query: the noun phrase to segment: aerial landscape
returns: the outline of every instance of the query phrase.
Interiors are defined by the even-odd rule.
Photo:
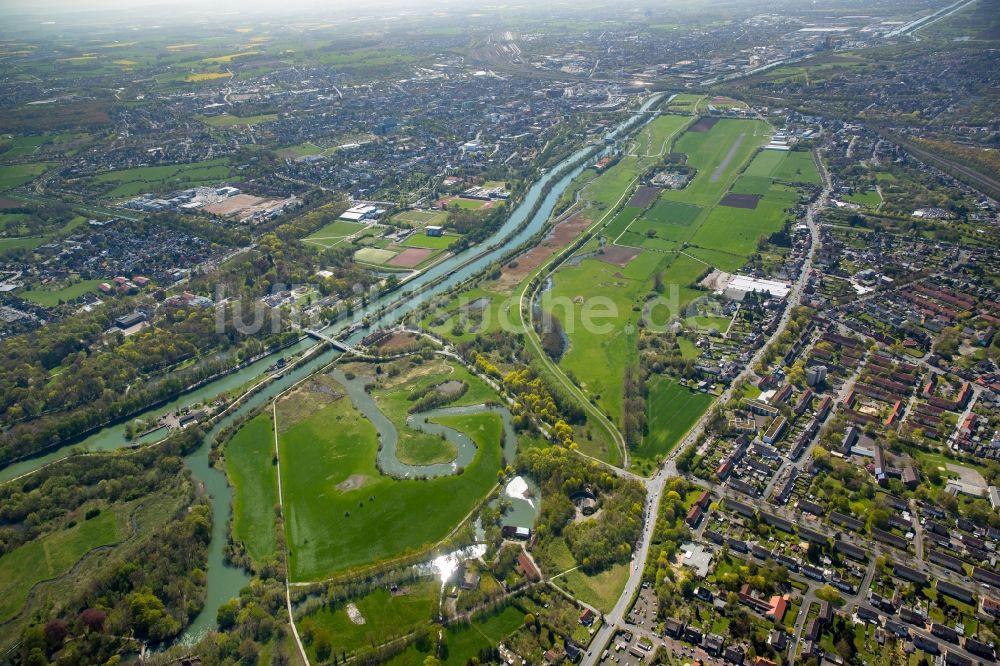
[[[476,4],[445,0],[287,0],[5,0],[0,17],[0,664],[519,666],[783,665],[968,666],[1000,661],[1000,0],[645,0]]]

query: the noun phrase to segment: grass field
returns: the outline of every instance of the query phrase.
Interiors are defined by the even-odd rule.
[[[658,460],[671,451],[687,431],[701,416],[713,402],[715,396],[692,391],[667,378],[661,378],[652,384],[647,405],[647,413],[649,428],[649,434],[640,446],[634,450],[634,456],[654,460]]]
[[[235,541],[242,542],[251,558],[258,562],[262,562],[276,555],[276,526],[275,507],[278,503],[277,481],[274,464],[274,443],[271,417],[267,413],[256,417],[247,423],[237,432],[226,446],[224,453],[227,473],[234,489],[232,535]]]
[[[770,178],[777,167],[785,160],[786,152],[775,150],[761,150],[747,167],[745,171],[745,175],[751,177],[757,177]]]
[[[688,112],[693,112],[695,109],[698,103],[704,96],[694,94],[680,93],[675,96],[673,100],[671,100],[668,106],[669,109],[674,110]]]
[[[475,617],[470,624],[450,627],[444,629],[449,652],[443,662],[447,666],[465,666],[473,657],[477,657],[482,649],[495,646],[512,635],[524,625],[524,612],[511,605],[507,606],[495,615]],[[411,646],[385,663],[387,666],[422,666],[429,655]]]
[[[303,241],[327,247],[331,247],[337,244],[345,238],[353,235],[364,230],[367,225],[341,220],[336,220],[328,224],[308,237],[303,239]]]
[[[811,153],[804,151],[790,151],[784,153],[785,158],[773,171],[771,175],[774,179],[791,182],[819,185],[821,180],[816,164]]]
[[[455,629],[449,629],[447,634],[448,646],[448,655],[444,662],[448,666],[463,666],[471,659],[478,656],[481,650],[495,646],[511,635],[524,624],[524,613],[513,606],[507,606],[497,614],[475,619],[471,624]]]
[[[56,289],[36,289],[20,292],[19,296],[44,307],[54,307],[61,301],[69,301],[96,290],[97,286],[104,281],[100,279],[87,279]]]
[[[662,255],[647,252],[639,255],[625,269],[594,259],[583,260],[579,265],[567,267],[557,272],[552,289],[542,296],[542,308],[559,319],[571,344],[559,362],[563,370],[578,380],[588,395],[594,396],[601,409],[611,414],[615,421],[621,416],[621,389],[624,365],[635,355],[637,313],[633,312],[632,305],[636,298],[650,288],[654,271],[666,258]],[[594,312],[607,312],[608,316],[593,320],[596,326],[585,326],[582,320],[585,303],[597,303],[587,298],[598,295],[608,307],[595,308]],[[605,362],[594,363],[595,356]]]
[[[25,248],[32,249],[46,242],[47,240],[46,236],[24,236],[20,237],[10,237],[0,238],[0,251],[19,249]]]
[[[381,644],[412,631],[421,625],[428,625],[436,615],[441,584],[435,580],[425,580],[407,585],[409,593],[393,596],[386,588],[381,588],[353,601],[364,620],[364,624],[356,624],[349,618],[345,603],[332,610],[327,607],[300,620],[299,624],[302,629],[308,631],[310,627],[317,633],[326,632],[330,638],[334,653],[339,655],[343,652],[349,653],[373,644]],[[316,662],[315,648],[310,646],[310,658]]]
[[[410,224],[416,226],[442,226],[447,219],[448,215],[446,212],[438,211],[409,210],[400,212],[390,218],[394,222]]]
[[[653,223],[672,224],[683,226],[690,226],[698,217],[702,209],[698,206],[666,200],[658,202],[642,216]]]
[[[446,249],[458,239],[454,236],[443,236],[435,237],[429,236],[422,232],[419,232],[414,234],[402,243],[407,247],[413,247],[435,249]]]
[[[290,549],[290,575],[293,580],[314,580],[361,564],[369,564],[425,547],[442,539],[496,483],[496,474],[501,464],[501,422],[496,414],[482,413],[450,419],[448,425],[468,434],[479,447],[475,458],[462,474],[427,480],[397,480],[380,474],[375,463],[378,442],[374,426],[357,411],[348,399],[340,399],[314,412],[281,432],[279,437],[287,535]],[[279,424],[288,407],[283,400],[278,406]]]
[[[58,236],[69,232],[84,224],[87,220],[81,216],[76,216],[61,227],[58,231],[46,234],[35,236],[28,236],[0,238],[0,251],[24,248],[32,249],[41,245]],[[8,217],[8,215],[4,215],[1,217]]]
[[[842,197],[845,201],[851,202],[874,209],[878,207],[882,203],[882,199],[877,191],[867,191],[863,192],[856,192],[853,194],[849,194]]]
[[[550,575],[565,573],[555,580],[558,585],[586,603],[595,607],[604,612],[610,612],[623,590],[628,578],[629,569],[628,565],[614,565],[610,568],[595,575],[588,575],[575,568],[578,564],[572,555],[564,539],[560,538],[553,541],[547,553],[547,557],[550,562]]]
[[[33,180],[42,174],[48,169],[50,165],[45,163],[34,163],[34,164],[0,165],[0,191],[14,188],[29,182]]]
[[[8,160],[22,157],[33,154],[39,146],[46,142],[49,137],[45,135],[36,135],[20,137],[8,136],[0,137],[0,159]]]
[[[95,177],[96,182],[116,185],[105,195],[112,198],[133,196],[149,192],[161,192],[204,184],[217,184],[227,179],[230,175],[229,161],[226,157],[206,161],[171,165],[143,167],[101,173]]]
[[[772,185],[754,210],[719,206],[713,209],[690,241],[694,245],[711,250],[717,250],[736,255],[748,256],[756,250],[759,239],[781,229],[783,223],[787,215],[785,211],[793,205],[797,199],[797,194],[794,189],[781,185]]]
[[[385,264],[396,256],[397,252],[389,250],[376,248],[361,248],[355,252],[353,256],[355,261],[372,264]]]
[[[32,587],[39,582],[64,574],[84,555],[98,546],[113,544],[121,540],[125,532],[125,516],[107,509],[91,520],[83,520],[74,526],[30,542],[0,557],[0,623],[17,614],[24,604]]]
[[[236,126],[246,126],[259,124],[273,121],[277,119],[277,114],[265,114],[243,117],[235,116],[228,113],[224,113],[213,116],[197,116],[204,124],[217,128],[228,128]]]

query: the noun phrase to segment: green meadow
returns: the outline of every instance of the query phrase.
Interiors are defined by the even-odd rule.
[[[90,520],[82,520],[73,526],[32,541],[13,550],[0,557],[0,622],[4,622],[18,613],[27,599],[31,589],[38,583],[64,574],[85,555],[96,547],[118,543],[126,533],[126,519],[123,512],[106,509]]]
[[[242,543],[253,560],[262,562],[276,555],[276,523],[275,508],[278,503],[277,476],[274,461],[274,436],[270,414],[262,414],[247,422],[233,437],[226,446],[224,452],[227,473],[234,488],[232,533],[234,540]]]
[[[198,185],[217,184],[226,180],[230,175],[229,161],[226,157],[207,161],[159,166],[139,167],[102,173],[94,177],[98,183],[106,183],[113,186],[105,195],[111,198],[128,197],[150,192],[164,192]]]
[[[24,291],[19,293],[20,297],[44,307],[53,307],[64,301],[68,302],[85,294],[96,290],[97,286],[105,280],[99,279],[88,279],[75,282],[62,287],[53,289],[43,288]]]
[[[440,589],[440,582],[436,580],[424,580],[401,587],[406,592],[394,594],[385,588],[380,588],[352,601],[363,619],[363,624],[356,624],[348,615],[346,602],[333,608],[326,607],[299,620],[300,631],[314,636],[327,636],[334,654],[350,653],[374,644],[382,644],[412,631],[421,626],[429,626],[437,614]],[[314,640],[309,646],[310,658],[317,662]]]
[[[498,416],[488,412],[449,418],[447,425],[469,435],[477,444],[476,457],[460,474],[425,480],[402,480],[383,475],[375,464],[379,444],[375,427],[344,397],[304,410],[301,403],[308,399],[299,391],[278,403],[279,448],[287,537],[290,551],[289,574],[292,580],[317,580],[359,565],[369,564],[424,549],[442,540],[496,484],[496,474],[501,466],[502,425]],[[475,397],[483,388],[472,387],[462,401]],[[386,406],[406,398],[382,396]]]
[[[49,169],[50,165],[46,163],[34,163],[32,164],[0,165],[0,191],[12,189],[29,182],[33,180]]]
[[[457,240],[457,237],[448,235],[435,237],[429,236],[424,232],[419,232],[409,237],[402,245],[407,247],[411,247],[435,249],[446,249]]]
[[[714,395],[693,391],[668,378],[661,378],[652,383],[647,404],[647,416],[649,431],[641,446],[635,450],[636,457],[646,458],[654,461],[669,453],[714,401]]]
[[[511,636],[524,625],[525,613],[513,605],[508,605],[495,614],[474,617],[470,623],[450,626],[443,629],[448,648],[447,655],[443,660],[444,666],[464,666],[479,655],[483,649],[493,647]],[[429,655],[411,646],[385,663],[389,666],[423,666]]]

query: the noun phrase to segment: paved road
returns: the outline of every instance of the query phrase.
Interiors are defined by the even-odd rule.
[[[668,457],[656,475],[647,481],[646,520],[627,584],[613,610],[605,616],[604,623],[593,639],[591,652],[582,661],[582,666],[595,666],[599,660],[599,652],[621,625],[631,603],[641,585],[643,568],[649,550],[663,489],[668,478],[677,476],[676,457],[699,437],[704,431],[711,413],[709,409]],[[793,310],[800,302],[803,289],[811,271],[812,263],[819,246],[819,231],[816,221],[816,213],[825,206],[832,190],[830,179],[817,152],[814,156],[823,178],[823,190],[817,199],[808,207],[805,220],[811,235],[810,245],[800,275],[790,290],[785,310],[774,332],[766,343],[757,351],[741,373],[720,396],[715,404],[724,404],[731,399],[735,387],[742,380],[753,374],[753,369],[759,362],[768,346],[778,338],[788,325]]]

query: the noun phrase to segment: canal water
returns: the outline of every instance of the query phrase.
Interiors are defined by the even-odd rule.
[[[390,327],[427,300],[439,296],[461,282],[476,275],[539,232],[548,220],[559,198],[577,176],[611,148],[595,151],[592,146],[577,151],[546,173],[534,183],[503,225],[487,240],[449,258],[412,280],[396,291],[374,300],[365,308],[355,312],[351,320],[336,323],[323,330],[327,335],[335,336],[366,316],[372,318],[371,328]],[[336,358],[338,352],[326,350],[315,354],[218,421],[197,450],[184,459],[194,478],[202,483],[212,502],[214,517],[207,572],[208,590],[204,608],[178,640],[182,643],[193,643],[215,626],[217,610],[222,603],[236,596],[249,580],[244,571],[226,564],[223,552],[231,509],[232,493],[224,474],[209,465],[210,442],[236,418],[265,403],[295,383]],[[312,340],[303,340],[294,346],[265,357],[242,369],[139,415],[143,418],[209,400],[221,393],[238,387],[263,374],[277,359],[305,351],[315,344]],[[103,429],[79,442],[12,465],[0,470],[0,482],[25,474],[80,450],[101,451],[118,449],[131,444],[124,437],[126,422]],[[656,116],[645,113],[664,97],[660,94],[651,97],[609,136],[637,129]],[[515,508],[524,518],[537,509],[524,500],[514,500]],[[512,462],[517,441],[508,441],[505,433],[505,457]],[[357,344],[366,333],[359,329],[348,338],[349,344]],[[155,440],[167,435],[166,429],[149,436]],[[501,413],[507,431],[510,416]],[[536,209],[545,188],[551,183],[551,187]],[[414,292],[423,290],[418,299],[413,297]]]

